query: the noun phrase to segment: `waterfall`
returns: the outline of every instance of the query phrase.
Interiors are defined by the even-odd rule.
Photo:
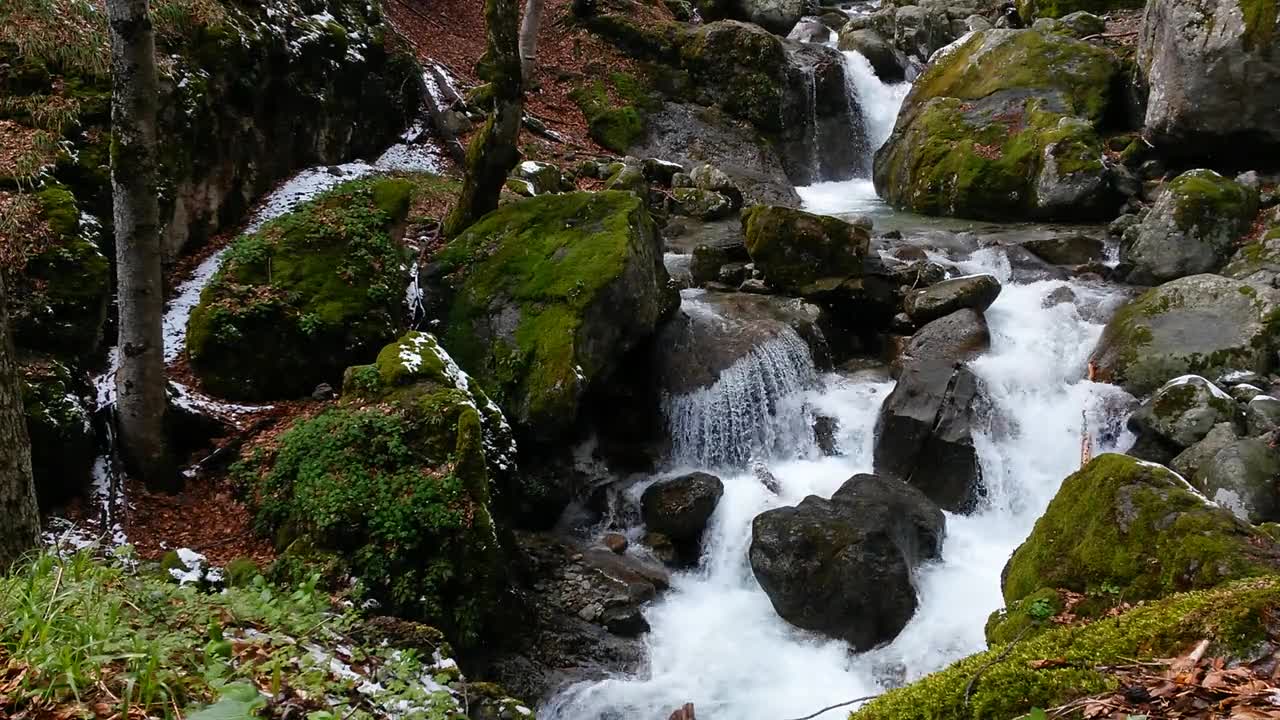
[[[844,51],[844,74],[851,105],[855,97],[860,110],[867,139],[866,167],[864,177],[869,177],[875,152],[886,142],[892,132],[901,105],[910,89],[910,83],[887,85],[879,80],[870,63],[863,55],[854,51]]]
[[[817,374],[807,345],[791,327],[783,326],[780,335],[763,343],[725,370],[714,384],[685,395],[665,398],[664,406],[672,441],[672,460],[678,464],[708,468],[731,467],[742,468],[751,458],[806,454],[814,448],[811,414],[797,398],[802,391],[815,385]]]
[[[817,104],[817,67],[805,67],[802,71],[806,88],[807,110],[807,120],[809,131],[809,166],[811,171],[810,178],[811,182],[818,182],[823,178],[819,148],[819,124]]]

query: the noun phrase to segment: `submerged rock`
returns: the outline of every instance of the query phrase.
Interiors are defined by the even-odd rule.
[[[1148,284],[1162,282],[1193,274],[1215,271],[1227,261],[1241,237],[1249,230],[1257,211],[1257,192],[1209,170],[1192,170],[1177,177],[1166,187],[1140,225],[1132,242],[1122,245],[1121,261],[1132,265],[1129,281]]]
[[[1091,357],[1099,381],[1119,384],[1136,397],[1152,392],[1171,379],[1188,373],[1216,377],[1231,371],[1267,372],[1272,364],[1274,311],[1278,308],[1274,289],[1208,274],[1181,278],[1150,290],[1121,308],[1110,320]]]
[[[1150,89],[1144,122],[1154,144],[1163,152],[1177,156],[1249,162],[1280,149],[1280,126],[1274,121],[1280,110],[1280,65],[1274,47],[1280,35],[1280,18],[1273,4],[1227,0],[1189,4],[1173,0],[1153,0],[1147,6],[1139,34],[1137,64]]]
[[[258,400],[307,396],[321,381],[336,384],[345,367],[368,359],[402,327],[408,254],[395,233],[407,214],[416,184],[405,178],[372,178],[345,183],[234,242],[189,319],[186,345],[192,368],[208,391],[235,400]]]
[[[1068,37],[1029,30],[988,30],[974,33],[934,59],[910,90],[891,137],[875,156],[874,179],[877,190],[892,206],[926,214],[992,219],[1059,218],[1077,220],[1110,216],[1118,203],[1111,190],[1097,130],[1112,102],[1111,91],[1119,66],[1114,56],[1103,48]]]
[[[819,281],[833,279],[839,281],[861,275],[871,238],[866,225],[849,223],[834,217],[815,215],[803,211],[780,207],[755,206],[742,211],[747,249],[754,264],[763,273],[771,285],[785,292],[800,293]]]
[[[798,506],[772,509],[754,518],[749,556],[753,572],[781,617],[794,625],[847,641],[857,650],[866,650],[895,638],[914,613],[917,603],[913,572],[922,562],[939,557],[944,533],[944,515],[924,494],[900,481],[859,474],[842,485],[829,501],[815,496],[806,497]]]
[[[979,380],[969,369],[950,360],[925,360],[906,363],[896,386],[881,406],[875,430],[874,466],[877,474],[902,479],[917,488],[943,508],[955,512],[971,510],[983,494],[981,467],[974,444],[974,433],[979,429],[985,403],[981,395]]]
[[[598,193],[570,193],[534,198],[501,206],[435,253],[431,260],[433,314],[444,321],[443,344],[506,411],[517,428],[532,437],[552,441],[574,425],[582,395],[593,383],[609,377],[627,353],[649,337],[678,302],[664,266],[658,233],[642,200],[629,192],[609,191]]]
[[[1180,477],[1165,467],[1123,455],[1103,454],[1066,479],[1027,540],[1014,552],[1004,571],[1002,585],[1006,603],[1012,603],[1042,588],[1062,588],[1081,593],[1118,592],[1127,603],[1152,599],[1187,590],[1211,587],[1234,579],[1276,572],[1280,567],[1280,550],[1274,542],[1224,509],[1207,501]]]
[[[981,312],[985,311],[997,298],[1001,290],[1001,285],[994,276],[984,274],[961,277],[945,280],[907,295],[903,308],[914,323],[924,324],[966,308]]]

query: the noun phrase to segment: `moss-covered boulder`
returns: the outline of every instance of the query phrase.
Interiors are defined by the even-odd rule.
[[[12,326],[16,344],[25,350],[54,354],[70,361],[91,358],[100,349],[110,298],[110,265],[98,247],[99,229],[96,224],[82,221],[79,207],[73,194],[63,185],[51,183],[31,193],[0,193],[0,213],[7,215],[8,225],[16,231],[0,262],[6,264]]]
[[[821,280],[841,281],[848,278],[861,276],[869,244],[869,231],[866,225],[849,223],[834,217],[817,215],[789,208],[758,205],[745,209],[742,213],[746,247],[751,259],[774,287],[785,292],[799,293]]]
[[[1280,547],[1228,511],[1208,501],[1178,475],[1160,465],[1117,454],[1103,454],[1067,478],[1026,541],[1014,552],[1004,571],[1002,586],[1006,603],[1014,603],[1043,588],[1059,588],[1087,594],[1113,588],[1128,603],[1161,597],[1181,591],[1210,587],[1238,578],[1274,573],[1280,570]]]
[[[1168,184],[1136,231],[1136,236],[1122,247],[1121,260],[1131,265],[1129,281],[1148,284],[1162,282],[1197,273],[1216,271],[1229,259],[1238,242],[1252,226],[1258,207],[1257,191],[1211,171],[1201,169],[1183,173]]]
[[[346,374],[343,405],[296,423],[281,435],[271,450],[257,453],[239,469],[254,493],[259,527],[287,543],[305,564],[312,557],[335,563],[358,579],[363,591],[394,613],[429,620],[465,646],[494,631],[506,578],[503,549],[492,508],[495,476],[506,473],[514,453],[500,413],[430,336],[412,332],[384,349],[375,364],[351,368]]]
[[[1218,588],[1185,593],[1137,607],[1117,618],[1096,621],[1088,625],[1057,628],[1015,644],[972,655],[904,687],[888,691],[852,714],[851,720],[986,720],[1024,717],[1034,708],[1053,708],[1077,698],[1122,689],[1119,678],[1105,671],[1106,666],[1131,664],[1135,660],[1156,659],[1182,655],[1202,640],[1210,640],[1205,657],[1224,657],[1233,660],[1252,660],[1262,641],[1275,639],[1269,618],[1280,609],[1280,579],[1269,577],[1240,581]]]
[[[1206,379],[1195,375],[1188,375],[1171,380],[1154,393],[1130,418],[1130,426],[1143,433],[1151,433],[1180,450],[1187,448],[1203,439],[1219,423],[1238,424],[1243,419],[1241,410],[1233,398]]]
[[[1118,384],[1139,397],[1153,391],[1172,379],[1189,373],[1215,378],[1234,370],[1266,372],[1271,368],[1278,298],[1272,288],[1208,274],[1184,277],[1152,289],[1122,307],[1110,320],[1091,357],[1098,380]]]
[[[97,449],[89,409],[84,399],[88,391],[88,385],[84,378],[65,364],[49,357],[30,358],[21,365],[22,393],[28,434],[31,442],[32,466],[38,499],[42,508],[48,510],[64,504],[88,486]]]
[[[238,238],[227,252],[222,267],[204,292],[188,323],[187,348],[193,368],[208,390],[226,398],[253,400],[294,397],[307,394],[321,381],[336,384],[346,366],[371,358],[378,348],[394,337],[402,321],[408,254],[399,241],[399,228],[407,213],[414,185],[410,179],[382,177],[345,183],[266,225],[257,232]]]
[[[785,128],[786,120],[788,57],[781,39],[759,26],[730,20],[707,23],[684,40],[680,51],[682,63],[695,83],[705,88],[730,115],[749,121],[763,132],[780,132]]]
[[[625,354],[651,335],[660,320],[673,310],[678,299],[663,265],[660,238],[643,200],[630,192],[610,191],[545,196],[507,204],[485,217],[434,254],[432,274],[438,285],[431,298],[444,329],[441,339],[448,350],[525,433],[543,439],[556,438],[576,422],[580,397],[593,384],[609,377]]]
[[[890,138],[876,154],[873,174],[878,193],[896,207],[928,214],[993,219],[1045,218],[1078,219],[1109,216],[1117,204],[1101,159],[1104,152],[1098,131],[1112,101],[1112,85],[1120,66],[1110,51],[1073,38],[1029,30],[988,30],[977,32],[933,61],[913,86]]]

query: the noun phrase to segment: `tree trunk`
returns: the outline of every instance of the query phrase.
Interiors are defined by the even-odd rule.
[[[118,282],[120,366],[117,376],[117,412],[121,450],[127,468],[153,489],[174,490],[180,487],[180,478],[169,457],[165,434],[166,390],[162,327],[163,305],[162,266],[159,229],[157,150],[157,76],[153,32],[146,0],[107,0],[111,39],[113,88],[111,162]]]
[[[467,151],[467,164],[462,192],[445,225],[445,235],[455,237],[486,213],[496,209],[500,193],[511,170],[519,160],[518,142],[523,113],[521,67],[517,38],[519,15],[517,0],[485,0],[485,15],[488,47],[477,68],[479,76],[488,83],[482,90],[493,103],[492,115],[473,139]]]
[[[537,43],[541,17],[543,10],[543,0],[526,0],[525,8],[519,36],[519,49],[522,65],[522,76],[524,81],[527,85],[532,82],[536,65]]]
[[[0,272],[0,574],[4,573],[25,552],[37,544],[39,531],[39,518],[31,465],[31,453],[14,344],[10,332],[3,276]]]

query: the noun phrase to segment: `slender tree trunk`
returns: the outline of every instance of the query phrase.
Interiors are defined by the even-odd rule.
[[[445,235],[455,237],[486,213],[496,209],[500,193],[511,170],[519,160],[518,142],[523,113],[521,67],[518,44],[519,7],[517,0],[485,0],[485,15],[487,35],[487,49],[478,66],[478,73],[488,84],[484,89],[493,103],[492,115],[473,139],[467,151],[467,165],[462,193],[445,223]]]
[[[522,65],[522,76],[526,85],[532,82],[536,65],[537,46],[538,36],[543,8],[543,0],[526,0],[525,8],[519,35],[519,49]]]
[[[10,333],[3,276],[0,272],[0,575],[25,552],[37,544],[39,529],[39,518],[31,465],[31,454],[14,344]]]
[[[111,166],[118,277],[120,366],[117,376],[117,409],[122,455],[128,469],[153,489],[178,489],[181,480],[170,459],[165,436],[166,389],[162,327],[163,305],[162,267],[157,189],[157,76],[153,32],[146,0],[107,0],[111,37],[113,88]]]

